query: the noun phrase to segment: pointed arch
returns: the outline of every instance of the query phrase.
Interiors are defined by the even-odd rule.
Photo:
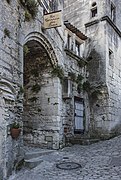
[[[53,66],[56,66],[58,63],[57,57],[55,53],[54,49],[51,44],[46,37],[42,34],[38,32],[31,32],[33,33],[29,33],[25,38],[24,44],[25,44],[29,41],[34,40],[38,42],[44,47],[47,52],[49,57],[50,57],[51,62]]]

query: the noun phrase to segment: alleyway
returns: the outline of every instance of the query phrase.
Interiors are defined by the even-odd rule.
[[[42,158],[43,162],[41,162],[38,166],[33,169],[29,170],[30,169],[24,169],[18,172],[17,174],[10,177],[9,180],[121,180],[121,136],[120,136],[113,139],[86,146],[77,145],[69,147],[67,147],[62,150],[56,151],[48,155],[43,155]],[[68,163],[66,167],[66,162],[71,162],[70,164]],[[61,169],[59,169],[56,165],[58,164],[58,165]],[[78,165],[79,164],[82,166],[77,167]],[[64,163],[62,164],[59,163]],[[73,163],[78,163],[76,164]]]

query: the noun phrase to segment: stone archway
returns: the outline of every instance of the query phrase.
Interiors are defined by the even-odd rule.
[[[37,32],[31,32],[33,33],[29,33],[25,38],[24,44],[28,43],[27,42],[32,40],[33,42],[33,40],[39,42],[43,47],[44,49],[45,47],[46,52],[47,52],[49,57],[50,57],[51,62],[53,66],[56,66],[58,62],[57,58],[57,54],[56,56],[55,51],[51,44],[48,40],[44,35]]]
[[[60,81],[56,78],[52,78],[51,73],[51,71],[53,67],[56,63],[56,58],[51,59],[52,55],[51,53],[49,54],[47,49],[39,42],[34,38],[30,37],[24,46],[24,72],[23,81],[24,89],[23,120],[23,131],[24,143],[25,145],[29,145],[41,147],[54,148],[58,148],[59,141],[58,120],[59,120],[58,115],[58,100],[59,98],[58,89],[60,85]],[[56,106],[53,105],[55,104]],[[53,145],[56,144],[55,146]]]

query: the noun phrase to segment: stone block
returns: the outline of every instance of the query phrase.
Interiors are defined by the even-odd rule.
[[[53,140],[53,137],[51,136],[45,136],[45,141],[50,142],[54,141]]]

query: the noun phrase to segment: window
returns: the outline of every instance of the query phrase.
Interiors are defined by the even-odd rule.
[[[109,65],[112,66],[113,66],[113,62],[114,56],[113,52],[110,48],[109,50]]]
[[[74,41],[72,39],[71,43],[71,47],[70,50],[73,51],[74,51]]]
[[[71,33],[67,31],[66,38],[67,38],[66,41],[65,48],[66,48],[72,52],[74,54],[80,57],[84,56],[83,55],[84,47],[84,41],[82,41],[79,37],[74,35],[74,32],[72,35]]]
[[[91,13],[91,17],[95,17],[97,14],[97,5],[95,1],[93,4],[92,2]]]
[[[96,2],[93,2],[92,5],[92,7],[95,7],[96,6]]]
[[[116,19],[116,8],[111,2],[111,18],[114,23]]]
[[[68,33],[67,42],[67,49],[70,49],[71,37]]]
[[[95,17],[97,14],[97,7],[96,9],[92,9],[92,17]]]
[[[59,10],[58,9],[58,7],[57,0],[41,0],[41,6],[42,6],[44,10],[44,14],[45,14]]]
[[[63,98],[71,98],[72,96],[72,84],[71,80],[67,79],[69,78],[64,78],[63,85],[63,91],[62,96],[63,94]]]
[[[79,56],[80,56],[80,43],[77,41],[75,41],[75,47],[76,55]]]
[[[66,44],[67,49],[73,51],[73,44],[74,44],[72,36],[68,34],[67,39],[67,46]]]

